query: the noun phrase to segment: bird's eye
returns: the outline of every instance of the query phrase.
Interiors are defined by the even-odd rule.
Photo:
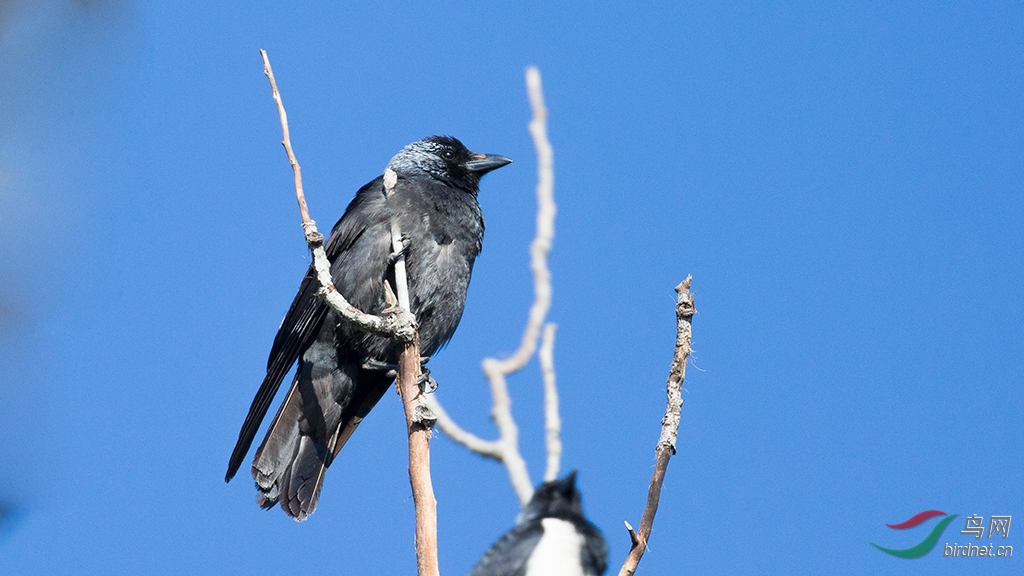
[[[455,158],[455,154],[453,150],[449,149],[444,149],[441,153],[441,155],[444,159],[449,160],[454,160]]]

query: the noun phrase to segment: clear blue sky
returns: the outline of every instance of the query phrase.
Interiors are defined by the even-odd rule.
[[[622,520],[637,524],[649,481],[674,333],[673,286],[692,273],[698,312],[677,456],[671,463],[652,540],[639,574],[1020,574],[1024,568],[1024,402],[1021,391],[1024,368],[1024,15],[1019,3],[647,3],[630,5],[535,2],[506,6],[461,2],[330,5],[320,2],[178,2],[171,8],[139,1],[16,1],[0,4],[0,498],[18,512],[0,532],[0,574],[414,573],[411,507],[401,406],[388,394],[331,467],[317,513],[302,525],[257,507],[247,477],[223,484],[226,461],[264,368],[271,341],[308,262],[275,113],[256,49],[268,49],[286,102],[313,216],[329,228],[358,187],[375,176],[402,145],[430,134],[455,134],[472,149],[510,156],[516,163],[486,177],[480,197],[488,227],[461,328],[432,364],[443,401],[466,427],[493,435],[479,359],[515,349],[531,295],[526,253],[533,230],[535,168],[522,70],[536,63],[544,76],[557,169],[558,231],[552,256],[566,469],[578,469],[586,512],[609,538],[613,574],[629,547]],[[465,574],[483,551],[512,524],[518,508],[502,467],[468,454],[441,436],[433,451],[443,574]],[[942,543],[968,541],[956,519],[932,553],[918,560],[893,559],[867,544],[910,548],[937,522],[900,533],[885,527],[929,508],[967,516],[1016,515],[1007,543],[1017,547],[1014,559],[943,559]],[[525,453],[536,481],[542,472],[541,390],[536,365],[511,381]]]

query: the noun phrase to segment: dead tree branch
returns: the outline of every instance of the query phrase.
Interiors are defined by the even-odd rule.
[[[264,72],[269,80],[282,127],[283,137],[282,143],[284,147],[293,171],[295,189],[301,215],[305,237],[313,256],[313,264],[321,287],[317,294],[335,311],[344,319],[363,330],[377,334],[393,337],[403,342],[411,342],[415,335],[415,322],[411,315],[402,312],[400,308],[387,309],[381,316],[367,314],[352,306],[336,288],[333,283],[330,272],[330,264],[323,247],[323,235],[317,230],[315,221],[310,218],[302,184],[301,169],[292,148],[287,116],[266,51],[260,50],[264,65]]]
[[[556,384],[556,374],[554,368],[553,352],[556,327],[555,323],[548,323],[544,329],[541,346],[538,353],[543,375],[545,395],[545,432],[547,459],[544,482],[554,481],[558,477],[562,450],[562,444],[560,438],[561,420],[559,414],[559,399]]]
[[[533,115],[529,128],[537,151],[538,167],[536,234],[530,248],[532,273],[534,277],[534,297],[519,348],[507,359],[485,358],[481,363],[490,386],[493,400],[492,417],[499,432],[499,439],[495,441],[483,440],[457,425],[433,396],[427,402],[438,417],[438,425],[450,438],[473,452],[502,462],[505,466],[512,485],[522,505],[527,504],[534,490],[526,464],[519,451],[518,436],[519,431],[511,411],[512,402],[508,392],[507,376],[523,368],[536,351],[540,333],[551,304],[552,287],[547,260],[554,237],[554,221],[555,217],[553,151],[547,136],[547,110],[544,103],[540,72],[532,66],[526,70],[526,82]],[[546,383],[546,398],[553,397],[556,402],[555,407],[547,406],[545,412],[555,411],[556,420],[549,419],[546,427],[548,455],[548,473],[552,468],[552,461],[556,462],[555,475],[562,445],[557,439],[557,426],[552,429],[551,422],[557,422],[557,393],[554,389],[553,363],[550,370],[550,385]],[[550,451],[556,449],[559,453],[553,457]],[[554,395],[552,397],[547,390],[548,386]],[[550,441],[553,433],[556,441]]]
[[[302,186],[301,169],[292,149],[286,113],[266,51],[260,50],[264,65],[264,71],[269,79],[282,126],[284,147],[293,170],[296,192],[306,238],[314,258],[314,265],[321,288],[318,293],[342,318],[363,330],[395,338],[403,343],[397,378],[406,416],[409,441],[409,470],[416,512],[416,543],[418,576],[439,576],[437,547],[436,506],[429,470],[429,439],[435,419],[423,402],[419,386],[421,372],[418,337],[415,320],[410,310],[404,255],[402,255],[401,233],[396,222],[392,228],[392,241],[398,256],[395,266],[398,306],[389,306],[380,317],[364,313],[351,305],[335,287],[331,278],[329,261],[323,247],[323,236],[318,232],[314,221],[310,218]],[[391,194],[398,176],[389,169],[385,174],[385,194]]]
[[[419,576],[439,576],[436,503],[430,472],[429,440],[436,418],[426,406],[420,385],[421,370],[418,333],[411,342],[405,342],[400,356],[397,382],[405,413],[409,443],[409,473],[416,515],[416,532],[417,568]],[[395,277],[395,291],[400,309],[411,315],[411,309],[405,257],[401,231],[397,222],[391,222],[392,253],[398,254],[394,265]],[[397,181],[397,173],[386,168],[383,179],[386,196],[392,195]]]
[[[696,311],[694,304],[694,296],[689,292],[692,277],[688,277],[675,288],[678,295],[676,306],[677,324],[677,332],[674,355],[667,383],[667,406],[662,422],[662,429],[656,449],[656,462],[638,532],[635,532],[627,521],[625,524],[631,538],[631,549],[620,571],[618,576],[632,576],[645,551],[659,503],[661,490],[669,460],[676,452],[676,443],[682,403],[681,389],[685,376],[687,359],[691,351],[692,327],[692,318]]]

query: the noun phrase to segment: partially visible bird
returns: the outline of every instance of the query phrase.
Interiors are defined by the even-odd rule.
[[[334,284],[352,305],[367,313],[378,314],[386,307],[385,282],[394,282],[391,225],[395,221],[403,233],[412,313],[418,320],[421,356],[430,357],[451,338],[461,318],[473,264],[482,247],[484,223],[477,196],[481,176],[512,161],[502,156],[472,153],[456,138],[435,136],[406,145],[387,165],[398,177],[392,193],[386,195],[382,175],[360,189],[324,243]],[[268,360],[267,373],[249,409],[228,466],[225,482],[236,474],[286,373],[298,359],[298,368],[291,387],[254,458],[252,469],[262,508],[276,505],[300,522],[315,510],[326,470],[357,427],[393,382],[401,346],[386,337],[362,332],[341,319],[316,294],[320,286],[311,266],[279,329]]]
[[[545,483],[539,486],[519,517],[516,526],[495,543],[476,564],[469,576],[600,576],[606,571],[608,555],[607,544],[599,529],[587,520],[583,513],[580,493],[575,485],[576,471],[562,479]]]

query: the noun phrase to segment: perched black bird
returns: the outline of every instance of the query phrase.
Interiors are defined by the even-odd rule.
[[[481,249],[485,223],[477,200],[480,176],[512,162],[503,156],[472,153],[456,138],[435,136],[408,145],[387,164],[399,176],[392,195],[385,195],[382,175],[361,188],[333,229],[325,245],[334,284],[350,303],[364,312],[379,314],[385,307],[385,282],[393,282],[391,222],[396,220],[406,240],[405,254],[412,312],[418,320],[421,355],[429,357],[451,338],[461,318],[474,261]],[[225,481],[229,481],[238,470],[282,380],[297,359],[298,365],[294,381],[253,461],[252,472],[259,491],[258,504],[267,509],[280,501],[283,511],[301,521],[315,510],[325,471],[357,427],[393,382],[400,347],[390,339],[358,330],[339,318],[316,294],[319,284],[310,266],[274,340],[265,377],[247,415],[229,463]]]
[[[599,529],[589,522],[583,514],[580,494],[575,485],[576,471],[561,479],[540,485],[519,517],[517,525],[494,544],[477,563],[469,576],[601,576],[606,570],[608,553],[607,544]]]

